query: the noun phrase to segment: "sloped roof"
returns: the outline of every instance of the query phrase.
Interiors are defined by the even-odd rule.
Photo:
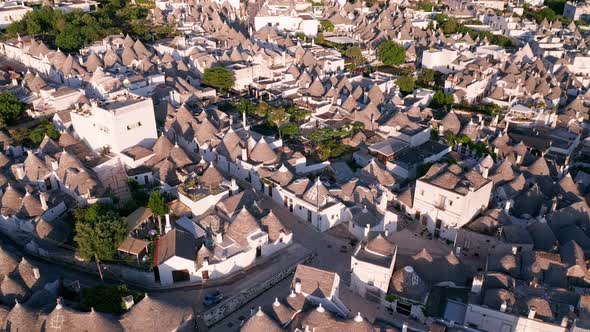
[[[173,257],[180,257],[194,262],[196,258],[196,241],[192,234],[176,228],[170,231],[157,240],[154,258],[154,266],[157,266],[163,263],[167,260]]]
[[[336,273],[327,271],[301,264],[299,264],[296,269],[295,273],[293,277],[291,286],[293,289],[298,281],[301,285],[301,289],[303,293],[310,294],[322,298],[322,297],[329,298],[333,295],[333,289],[339,285],[336,285],[337,275]]]

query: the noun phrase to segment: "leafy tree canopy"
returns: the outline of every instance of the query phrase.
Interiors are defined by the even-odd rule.
[[[388,65],[400,65],[405,63],[406,57],[405,49],[401,45],[396,43],[392,41],[385,41],[379,45],[377,52],[378,58],[383,64]]]
[[[203,83],[218,90],[221,93],[225,93],[234,86],[235,82],[233,75],[233,73],[224,67],[220,66],[214,66],[206,69],[203,75]]]
[[[354,64],[357,65],[361,65],[365,63],[366,63],[366,59],[364,57],[362,53],[362,51],[358,46],[354,46],[349,48],[344,52],[344,56],[351,59]]]
[[[448,34],[452,34],[456,33],[459,26],[458,22],[457,21],[454,17],[450,17],[452,18],[448,18],[445,22],[442,23],[442,29],[443,33]]]
[[[299,133],[299,128],[296,124],[291,122],[292,123],[288,123],[281,127],[280,129],[282,136],[288,137],[292,137],[298,135]]]
[[[278,107],[276,108],[271,108],[267,114],[267,120],[270,125],[278,128],[289,120],[289,115],[283,107]]]
[[[403,76],[399,78],[398,78],[395,83],[399,87],[401,92],[405,94],[409,94],[409,93],[413,92],[416,87],[416,82],[414,78],[410,76]]]
[[[9,92],[0,93],[0,122],[5,125],[3,126],[13,124],[18,118],[24,114],[25,110],[25,105],[21,102]]]
[[[91,13],[85,13],[81,11],[75,11],[65,14],[59,10],[46,6],[28,13],[22,20],[10,24],[6,30],[5,37],[13,38],[18,35],[43,36],[44,40],[52,46],[57,47],[66,52],[74,52],[91,43],[112,34],[121,33],[129,34],[133,37],[148,41],[175,36],[176,32],[168,26],[150,26],[146,19],[149,10],[141,6],[130,5],[128,0],[112,0],[102,2],[102,7]]]
[[[155,190],[151,192],[148,202],[148,206],[152,211],[153,214],[157,216],[161,216],[165,215],[169,212],[169,208],[166,202],[165,198],[159,191]]]
[[[423,68],[418,78],[418,81],[421,85],[426,86],[431,86],[434,82],[435,79],[434,70],[427,68]]]
[[[82,288],[81,297],[80,309],[86,311],[90,311],[92,308],[100,312],[115,314],[122,314],[126,309],[122,298],[129,295],[132,295],[135,303],[139,302],[144,296],[144,294],[139,292],[129,290],[126,285],[101,285],[91,288]]]
[[[36,127],[30,132],[29,137],[30,141],[36,146],[37,146],[42,142],[46,135],[54,140],[58,140],[60,135],[56,128],[54,124],[46,119],[42,119],[40,124]]]
[[[333,32],[335,27],[334,28],[334,24],[332,22],[325,20],[327,21],[320,21],[320,25],[321,31],[326,32]]]
[[[431,108],[440,109],[446,109],[453,104],[454,101],[453,96],[445,93],[441,90],[437,90],[439,91],[436,91],[431,101],[430,106]]]
[[[118,246],[126,237],[128,233],[127,224],[114,210],[107,210],[106,213],[98,215],[94,220],[89,220],[93,217],[93,213],[98,212],[99,208],[95,210],[93,209],[84,214],[83,220],[77,220],[75,224],[75,233],[74,240],[78,246],[78,252],[83,259],[88,260],[92,260],[96,255],[99,259],[104,260],[112,259],[116,252]]]

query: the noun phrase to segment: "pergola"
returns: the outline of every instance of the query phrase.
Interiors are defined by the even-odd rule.
[[[128,216],[126,217],[126,221],[128,226],[128,230],[131,235],[136,235],[143,229],[142,225],[151,218],[154,216],[150,208],[144,207],[140,207],[134,211]]]
[[[126,254],[136,256],[137,261],[139,264],[139,257],[144,251],[148,252],[149,241],[142,240],[138,239],[128,236],[119,246],[117,250]]]

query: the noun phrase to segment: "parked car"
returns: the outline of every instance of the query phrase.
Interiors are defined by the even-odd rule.
[[[220,291],[216,290],[206,294],[203,303],[206,306],[212,306],[219,303],[223,299],[223,295]]]

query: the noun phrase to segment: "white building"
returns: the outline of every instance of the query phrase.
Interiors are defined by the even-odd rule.
[[[71,118],[73,127],[77,135],[88,143],[91,148],[98,150],[108,147],[111,152],[120,152],[135,145],[150,146],[154,144],[157,138],[155,118],[153,104],[151,99],[133,98],[128,99],[99,103],[93,102],[91,106],[71,113]]]
[[[27,13],[32,11],[32,8],[21,5],[12,4],[6,3],[4,6],[0,7],[0,29],[5,29],[9,25],[14,22],[20,21]]]
[[[386,239],[383,235],[379,234],[370,240],[366,240],[359,242],[351,258],[351,269],[352,273],[351,280],[351,289],[365,298],[372,297],[379,300],[383,299],[388,290],[395,263],[397,251],[397,247]]]
[[[487,171],[484,169],[484,176],[473,170],[465,171],[458,165],[452,165],[434,164],[426,175],[416,181],[413,208],[416,212],[416,215],[435,237],[440,237],[454,241],[456,230],[468,222],[480,212],[486,209],[489,203],[493,182],[487,178]]]
[[[300,32],[310,37],[316,36],[318,32],[319,22],[313,15],[311,4],[305,1],[299,1],[295,3],[291,3],[283,1],[270,1],[263,5],[254,18],[254,29],[257,31],[267,26],[273,26],[281,30],[293,33]]]
[[[348,316],[349,311],[339,298],[340,276],[334,272],[330,272],[305,265],[299,264],[292,279],[292,288],[297,295],[301,294],[310,302],[315,305],[321,305],[325,308],[344,317]]]
[[[422,57],[421,63],[423,67],[439,71],[446,74],[454,72],[453,63],[459,55],[458,51],[449,49],[430,49],[424,51]]]
[[[573,20],[581,20],[590,21],[590,4],[582,1],[578,1],[574,2],[569,1],[564,5],[563,16]]]
[[[87,0],[71,0],[69,1],[61,1],[55,3],[54,8],[60,10],[63,14],[69,13],[75,10],[78,10],[84,12],[93,12],[98,8],[99,2],[95,1]]]

